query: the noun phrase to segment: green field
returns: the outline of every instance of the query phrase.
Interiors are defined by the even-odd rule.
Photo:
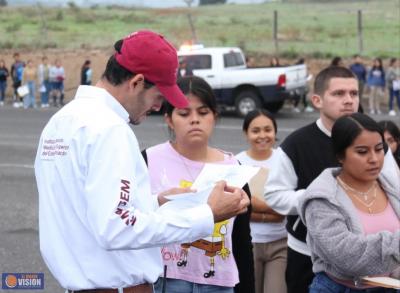
[[[134,30],[146,28],[161,32],[177,46],[192,38],[187,15],[191,13],[196,29],[198,40],[208,46],[239,46],[249,53],[256,54],[275,54],[275,47],[272,36],[273,26],[273,10],[278,11],[278,23],[279,55],[294,58],[300,55],[315,57],[329,58],[334,55],[350,56],[358,52],[357,21],[357,11],[362,9],[363,25],[363,55],[371,57],[378,56],[387,57],[400,55],[400,0],[350,1],[331,4],[301,3],[271,3],[247,5],[225,5],[172,9],[153,9],[106,7],[78,8],[73,5],[67,8],[50,8],[36,7],[14,8],[8,7],[0,8],[0,49],[23,49],[56,48],[67,49],[86,48],[90,49],[110,47],[113,42]]]

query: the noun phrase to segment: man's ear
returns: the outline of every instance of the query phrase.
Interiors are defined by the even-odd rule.
[[[316,94],[315,94],[311,96],[311,101],[313,105],[316,109],[320,109],[322,108],[323,100],[322,102],[322,97]]]
[[[144,87],[144,78],[143,74],[137,74],[129,80],[129,88],[133,89],[137,89],[142,90]]]

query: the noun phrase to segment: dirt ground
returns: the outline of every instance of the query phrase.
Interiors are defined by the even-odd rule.
[[[92,81],[96,82],[100,77],[107,61],[110,55],[113,53],[111,49],[109,50],[69,50],[51,49],[53,50],[39,51],[19,51],[22,60],[26,62],[29,59],[33,61],[35,65],[40,64],[42,56],[47,56],[50,62],[53,63],[56,58],[60,59],[66,73],[65,86],[65,100],[68,101],[72,99],[80,82],[80,69],[85,60],[89,59],[92,63],[93,76]],[[309,72],[314,76],[323,68],[329,64],[330,60],[316,59],[306,60]],[[3,50],[0,54],[0,59],[4,59],[4,60],[8,69],[13,62],[12,56],[15,51],[9,51]],[[256,66],[266,66],[269,64],[270,56],[260,56],[255,59]],[[7,98],[12,96],[12,84],[10,78],[8,81],[8,85]],[[280,60],[281,64],[294,64],[297,60]],[[9,99],[5,102],[10,102],[10,98]]]

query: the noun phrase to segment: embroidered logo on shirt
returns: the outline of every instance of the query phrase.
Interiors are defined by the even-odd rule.
[[[45,160],[53,160],[57,157],[60,157],[68,155],[69,145],[64,142],[64,139],[60,138],[55,138],[57,139],[44,139],[43,142],[41,152],[41,158]]]
[[[134,225],[136,221],[136,217],[134,215],[130,215],[131,212],[128,210],[126,208],[128,204],[130,195],[130,182],[129,180],[121,179],[120,196],[120,201],[118,204],[115,214],[119,215],[122,220],[125,220],[125,224],[133,226]]]

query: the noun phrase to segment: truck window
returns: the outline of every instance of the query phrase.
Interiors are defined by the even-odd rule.
[[[211,69],[211,55],[188,55],[186,56],[181,56],[179,57],[179,61],[186,59],[187,66],[191,69],[193,70],[204,69]]]
[[[230,52],[223,55],[224,61],[224,66],[225,68],[230,67],[240,66],[244,65],[244,61],[241,53],[237,52]]]

